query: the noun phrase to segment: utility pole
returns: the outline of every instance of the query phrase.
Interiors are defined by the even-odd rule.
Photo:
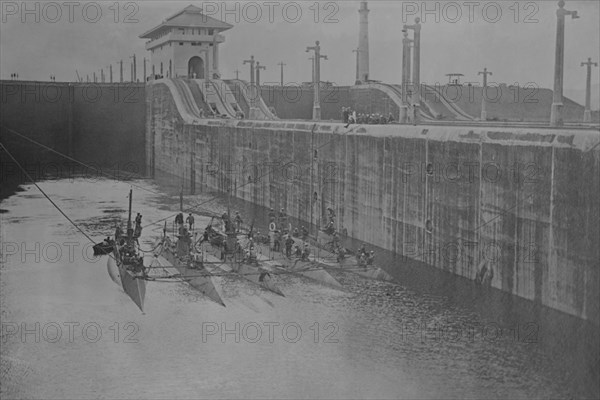
[[[134,53],[134,55],[130,57],[133,59],[132,68],[132,82],[137,82],[137,78],[136,61],[136,56]]]
[[[102,67],[100,71],[101,81],[103,83],[105,83],[105,80],[104,71]]]
[[[257,119],[257,111],[255,107],[255,102],[257,90],[254,79],[255,77],[255,60],[252,54],[250,60],[244,60],[242,64],[250,64],[250,88],[251,94],[250,92],[249,117],[251,119]]]
[[[320,50],[321,50],[319,41],[315,41],[315,46],[307,47],[305,52],[314,51],[314,66],[315,70],[313,82],[314,88],[313,87],[314,95],[313,116],[313,120],[321,120],[320,95],[320,62],[321,58],[326,60],[328,59],[326,55],[321,55]]]
[[[487,120],[486,104],[487,96],[487,76],[490,75],[494,75],[490,72],[485,68],[484,67],[484,71],[478,72],[478,75],[483,75],[482,106],[480,119],[483,121]]]
[[[420,53],[421,33],[421,29],[420,18],[416,17],[414,25],[408,25],[404,27],[407,29],[413,30],[414,33],[413,38],[413,77],[412,81],[413,87],[413,105],[419,105],[420,103],[421,86],[420,77]]]
[[[405,25],[405,27],[403,30],[404,37],[402,42],[403,44],[402,71],[402,105],[400,111],[400,123],[408,123],[408,102],[409,100],[408,95],[410,79],[410,61],[411,57],[410,50],[411,39],[408,38],[408,32]]]
[[[590,57],[587,62],[582,62],[580,66],[587,66],[586,92],[585,107],[583,122],[587,123],[591,122],[591,84],[592,66],[598,66],[598,63],[592,62]]]
[[[254,85],[254,73],[255,63],[254,57],[252,54],[250,60],[244,60],[243,62],[244,66],[246,64],[250,64],[250,84],[253,85]]]
[[[123,60],[120,60],[120,81],[122,84],[123,80]]]
[[[416,17],[414,25],[405,25],[405,29],[409,30],[413,30],[414,34],[412,42],[413,42],[413,76],[412,83],[415,85],[420,85],[420,51],[421,33],[421,29],[420,18]],[[414,90],[412,91],[416,93],[418,91]]]
[[[236,80],[239,80],[239,71],[240,73],[239,69],[237,69],[234,71],[236,74]]]
[[[579,18],[576,11],[568,11],[564,9],[565,1],[561,0],[558,3],[559,8],[556,13],[557,15],[557,30],[556,39],[555,62],[554,84],[553,101],[551,110],[550,125],[553,126],[562,126],[564,122],[563,119],[563,91],[564,59],[564,47],[565,25],[565,18],[568,14],[574,19]]]
[[[110,83],[113,83],[113,73],[112,64],[110,64],[109,67],[109,73]]]
[[[260,70],[266,70],[266,66],[260,65],[259,61],[258,63],[257,61],[255,69],[256,73],[256,86],[260,86]]]
[[[284,66],[288,64],[283,63],[283,61],[282,61],[277,64],[280,66],[281,70],[281,85],[283,88],[284,84]]]
[[[146,82],[147,76],[146,58],[147,57],[144,57],[143,60],[143,82]]]
[[[360,48],[356,48],[358,49],[352,50],[353,53],[356,53],[356,71],[355,76],[356,74],[355,81],[355,85],[357,85],[361,83],[359,79],[359,56]]]
[[[97,82],[96,73],[97,72],[93,72],[93,82],[95,83]]]

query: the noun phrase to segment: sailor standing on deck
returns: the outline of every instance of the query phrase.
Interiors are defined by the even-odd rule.
[[[366,265],[368,266],[372,266],[374,261],[374,251],[371,251],[368,255],[366,259]]]
[[[118,225],[116,225],[115,234],[115,241],[116,239],[117,243],[123,234],[123,231],[121,227]]]
[[[276,214],[272,207],[270,210],[268,214],[270,222],[275,222],[276,218]]]
[[[302,226],[301,231],[301,233],[302,237],[301,235],[302,240],[306,240],[308,237],[308,231],[305,226]]]
[[[339,248],[340,243],[339,236],[337,232],[334,232],[332,242],[332,246],[335,252],[335,250]]]
[[[275,231],[274,248],[274,251],[279,252],[281,251],[281,249],[282,235],[280,230],[276,230],[278,231]]]
[[[284,208],[281,208],[280,212],[279,213],[279,227],[280,229],[284,229],[285,225],[287,225],[287,216]]]
[[[237,232],[240,232],[243,221],[239,213],[239,212],[236,211],[234,220],[236,227]]]
[[[294,240],[289,233],[285,241],[286,255],[289,259],[291,257],[292,253],[292,248],[294,244]]]
[[[308,261],[309,256],[310,254],[310,250],[309,245],[310,244],[306,243],[304,249],[302,253],[302,258],[300,258],[304,261]]]
[[[192,214],[193,213],[189,213],[189,215],[186,219],[186,222],[189,226],[190,231],[193,232],[194,226],[194,218]]]
[[[137,239],[136,240],[141,236],[142,228],[141,221],[142,223],[142,215],[139,213],[138,213],[135,219],[135,227],[133,237]]]

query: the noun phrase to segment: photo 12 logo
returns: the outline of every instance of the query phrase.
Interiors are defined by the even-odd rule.
[[[415,18],[419,18],[422,23],[457,23],[466,21],[470,23],[481,21],[488,23],[497,23],[503,19],[509,19],[514,23],[538,23],[539,21],[536,17],[539,12],[539,4],[533,1],[523,2],[514,1],[508,2],[487,1],[483,2],[477,1],[402,1],[402,23],[406,24]]]
[[[267,342],[272,344],[276,341],[282,341],[288,343],[296,343],[303,339],[310,340],[314,343],[339,343],[337,336],[339,329],[338,324],[331,322],[322,323],[314,322],[308,326],[293,322],[282,323],[276,322],[251,322],[243,323],[237,322],[233,323],[221,322],[220,324],[216,322],[202,322],[202,343],[207,343],[211,337],[214,340],[219,340],[223,343],[238,343],[242,342],[250,343]]]
[[[97,23],[103,19],[117,23],[139,23],[137,17],[139,10],[139,5],[134,2],[89,2],[67,1],[58,2],[50,1],[25,1],[21,2],[9,1],[0,2],[1,23],[13,22],[28,23],[73,23],[81,21],[89,23]]]
[[[338,23],[339,3],[332,1],[322,1],[302,2],[288,1],[284,2],[274,1],[264,1],[260,2],[252,1],[243,2],[235,1],[223,1],[219,2],[205,1],[202,5],[203,14],[207,17],[215,18],[225,22],[239,24],[240,22],[253,23],[265,22],[272,23],[283,21],[289,23],[297,23],[304,19],[308,18],[315,23]]]
[[[0,259],[2,263],[18,262],[25,263],[45,263],[54,264],[62,262],[74,263],[77,258],[76,253],[80,252],[82,257],[86,262],[95,263],[102,258],[94,255],[93,247],[94,243],[88,242],[84,244],[73,242],[63,242],[65,243],[49,242],[42,243],[40,242],[11,242],[3,241],[0,245],[1,252]]]
[[[109,326],[103,326],[96,322],[91,321],[87,322],[52,322],[2,322],[0,328],[0,335],[2,343],[6,343],[10,341],[19,341],[22,343],[72,343],[77,342],[94,343],[98,342],[103,338],[111,341],[115,343],[138,343],[139,339],[135,337],[139,331],[139,325],[133,322],[129,322],[123,323],[115,322]]]

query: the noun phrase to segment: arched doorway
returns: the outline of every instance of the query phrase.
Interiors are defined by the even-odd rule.
[[[188,76],[189,78],[193,78],[195,73],[196,80],[197,79],[204,79],[204,62],[202,58],[198,56],[191,57],[188,63]]]

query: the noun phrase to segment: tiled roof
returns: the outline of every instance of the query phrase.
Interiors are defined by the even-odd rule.
[[[165,20],[159,25],[151,29],[138,37],[143,38],[150,38],[150,35],[155,32],[160,30],[165,27],[178,27],[201,28],[209,28],[221,30],[227,30],[233,27],[233,25],[227,23],[202,14],[202,9],[192,5],[190,5]]]

